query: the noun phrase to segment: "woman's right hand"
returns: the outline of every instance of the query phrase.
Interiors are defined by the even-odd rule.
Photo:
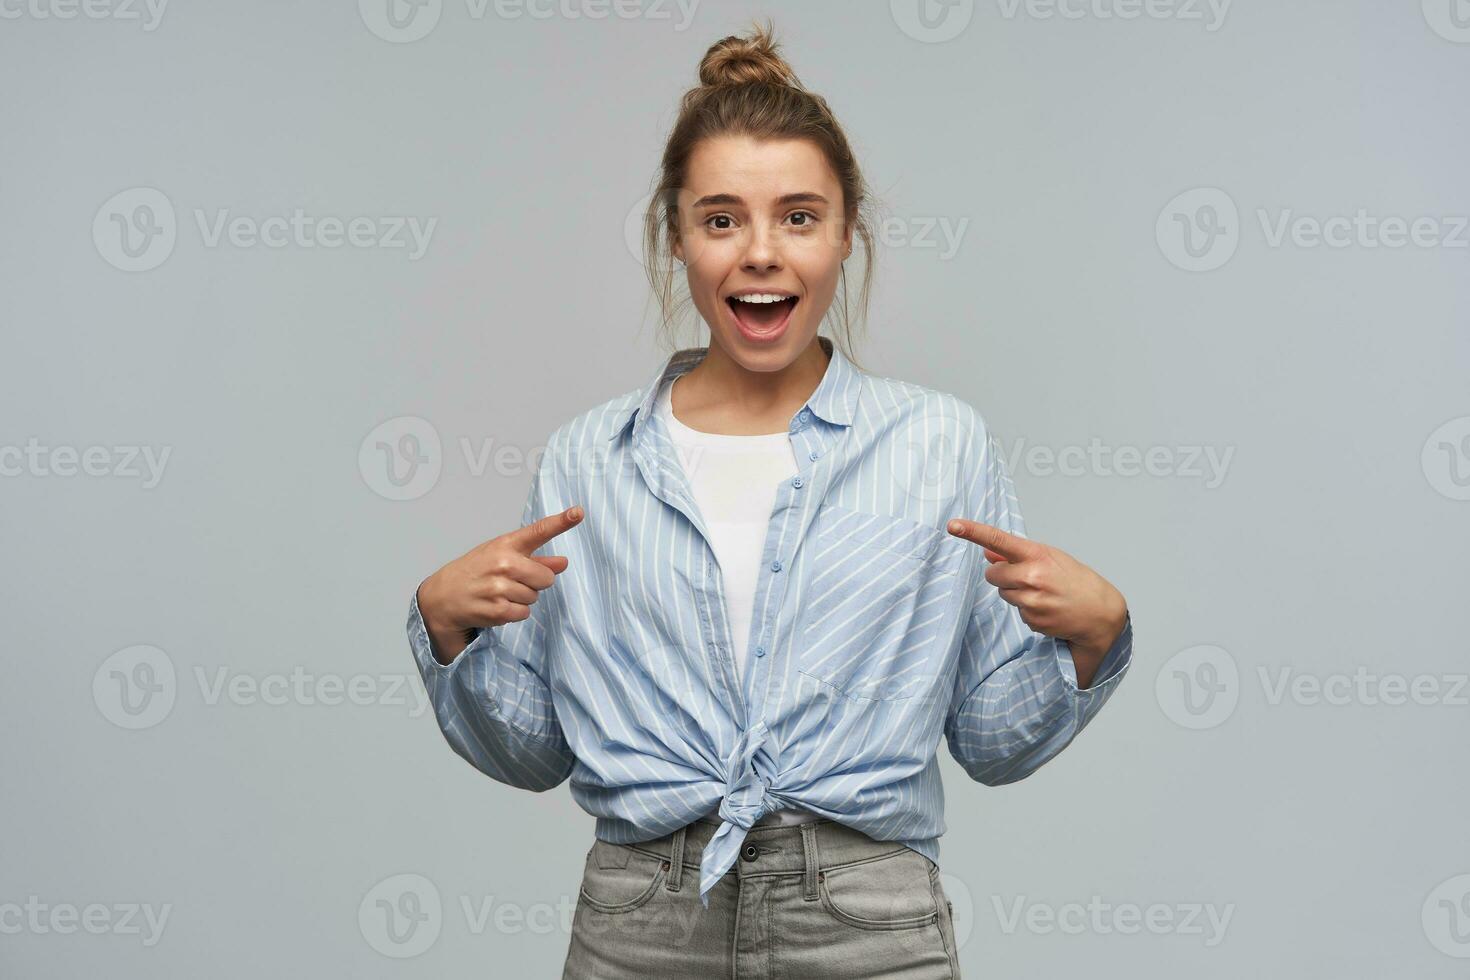
[[[427,577],[418,589],[418,604],[437,660],[446,666],[466,647],[476,630],[527,619],[540,591],[550,587],[558,574],[568,567],[568,558],[559,555],[539,556],[530,554],[556,536],[577,525],[584,515],[583,509],[576,505],[559,513],[545,516],[530,524],[484,542]]]

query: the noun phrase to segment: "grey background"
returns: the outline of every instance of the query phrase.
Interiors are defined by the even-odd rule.
[[[690,21],[673,5],[612,8],[571,0],[542,17],[444,0],[432,31],[407,43],[371,31],[374,4],[172,2],[149,30],[146,7],[59,19],[66,0],[33,0],[0,18],[0,270],[0,452],[44,445],[45,474],[14,464],[0,482],[6,675],[0,687],[0,976],[552,976],[561,968],[569,912],[593,826],[562,788],[539,796],[496,785],[449,752],[423,702],[403,628],[411,589],[436,566],[515,523],[530,482],[526,464],[471,465],[463,446],[530,452],[571,415],[644,383],[660,361],[641,268],[626,244],[625,223],[646,192],[675,106],[707,45],[767,13],[804,83],[829,97],[896,224],[882,252],[865,366],[972,400],[1009,447],[1159,447],[1160,473],[1127,476],[1097,463],[1069,476],[1033,459],[1012,467],[1030,534],[1092,563],[1128,595],[1137,629],[1134,670],[1090,730],[1030,780],[997,789],[970,783],[944,753],[949,801],[941,867],[960,920],[967,976],[1465,977],[1470,962],[1470,837],[1466,833],[1466,592],[1470,250],[1460,247],[1273,246],[1258,215],[1432,217],[1445,237],[1470,209],[1464,105],[1470,49],[1444,1],[1240,0],[1218,24],[1176,16],[1105,17],[1102,0],[1073,19],[990,0],[950,8],[951,40],[925,40],[905,2],[699,3]],[[194,217],[290,215],[438,219],[428,249],[209,245]],[[176,211],[177,243],[155,269],[125,272],[107,235],[110,198],[139,187],[161,192]],[[1197,188],[1219,188],[1238,209],[1233,255],[1211,272],[1180,269],[1170,201]],[[368,434],[406,415],[425,419],[442,440],[437,482],[408,500],[389,500]],[[407,959],[383,953],[375,901],[420,874],[443,902],[431,943]],[[142,644],[173,666],[167,713],[138,729],[121,725],[112,657]],[[1430,703],[1383,704],[1373,683],[1335,704],[1275,690],[1281,678],[1347,678],[1360,669],[1435,687]],[[294,672],[363,689],[363,704],[211,694],[218,679],[264,682]],[[1073,917],[1094,902],[1160,908],[1172,926],[1126,934],[1115,910]],[[171,453],[155,487],[121,467],[127,446]],[[66,451],[107,446],[107,475],[67,474]],[[1231,454],[1221,480],[1190,469],[1189,446]],[[161,938],[124,919],[128,903],[169,910]],[[65,927],[92,904],[100,932]],[[965,227],[955,250],[924,230]],[[1015,902],[1035,917],[1007,928]]]

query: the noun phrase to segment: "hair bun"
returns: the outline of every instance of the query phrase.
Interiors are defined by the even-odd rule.
[[[730,35],[718,41],[709,48],[699,65],[699,79],[704,86],[717,86],[751,84],[788,85],[801,88],[799,79],[784,59],[779,55],[770,25],[763,26],[756,24],[749,36]]]

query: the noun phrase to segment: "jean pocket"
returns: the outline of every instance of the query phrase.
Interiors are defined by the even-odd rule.
[[[916,521],[828,504],[817,513],[808,537],[807,573],[797,631],[798,669],[854,699],[895,700],[913,697],[933,684],[942,660],[941,634],[959,579],[956,571],[958,550],[948,546],[946,531]]]
[[[581,900],[591,909],[606,914],[624,914],[641,908],[652,899],[666,879],[670,867],[669,862],[629,847],[597,840],[588,854],[580,891]]]
[[[822,906],[832,917],[849,926],[871,930],[897,930],[918,928],[937,923],[939,915],[927,859],[908,848],[891,856],[818,872],[818,893]]]

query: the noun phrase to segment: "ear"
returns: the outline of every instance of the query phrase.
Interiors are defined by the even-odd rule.
[[[853,224],[849,222],[845,224],[843,236],[843,249],[845,257],[851,254],[853,234]]]
[[[671,248],[672,255],[682,264],[685,264],[685,258],[681,239],[675,238],[672,243]]]

